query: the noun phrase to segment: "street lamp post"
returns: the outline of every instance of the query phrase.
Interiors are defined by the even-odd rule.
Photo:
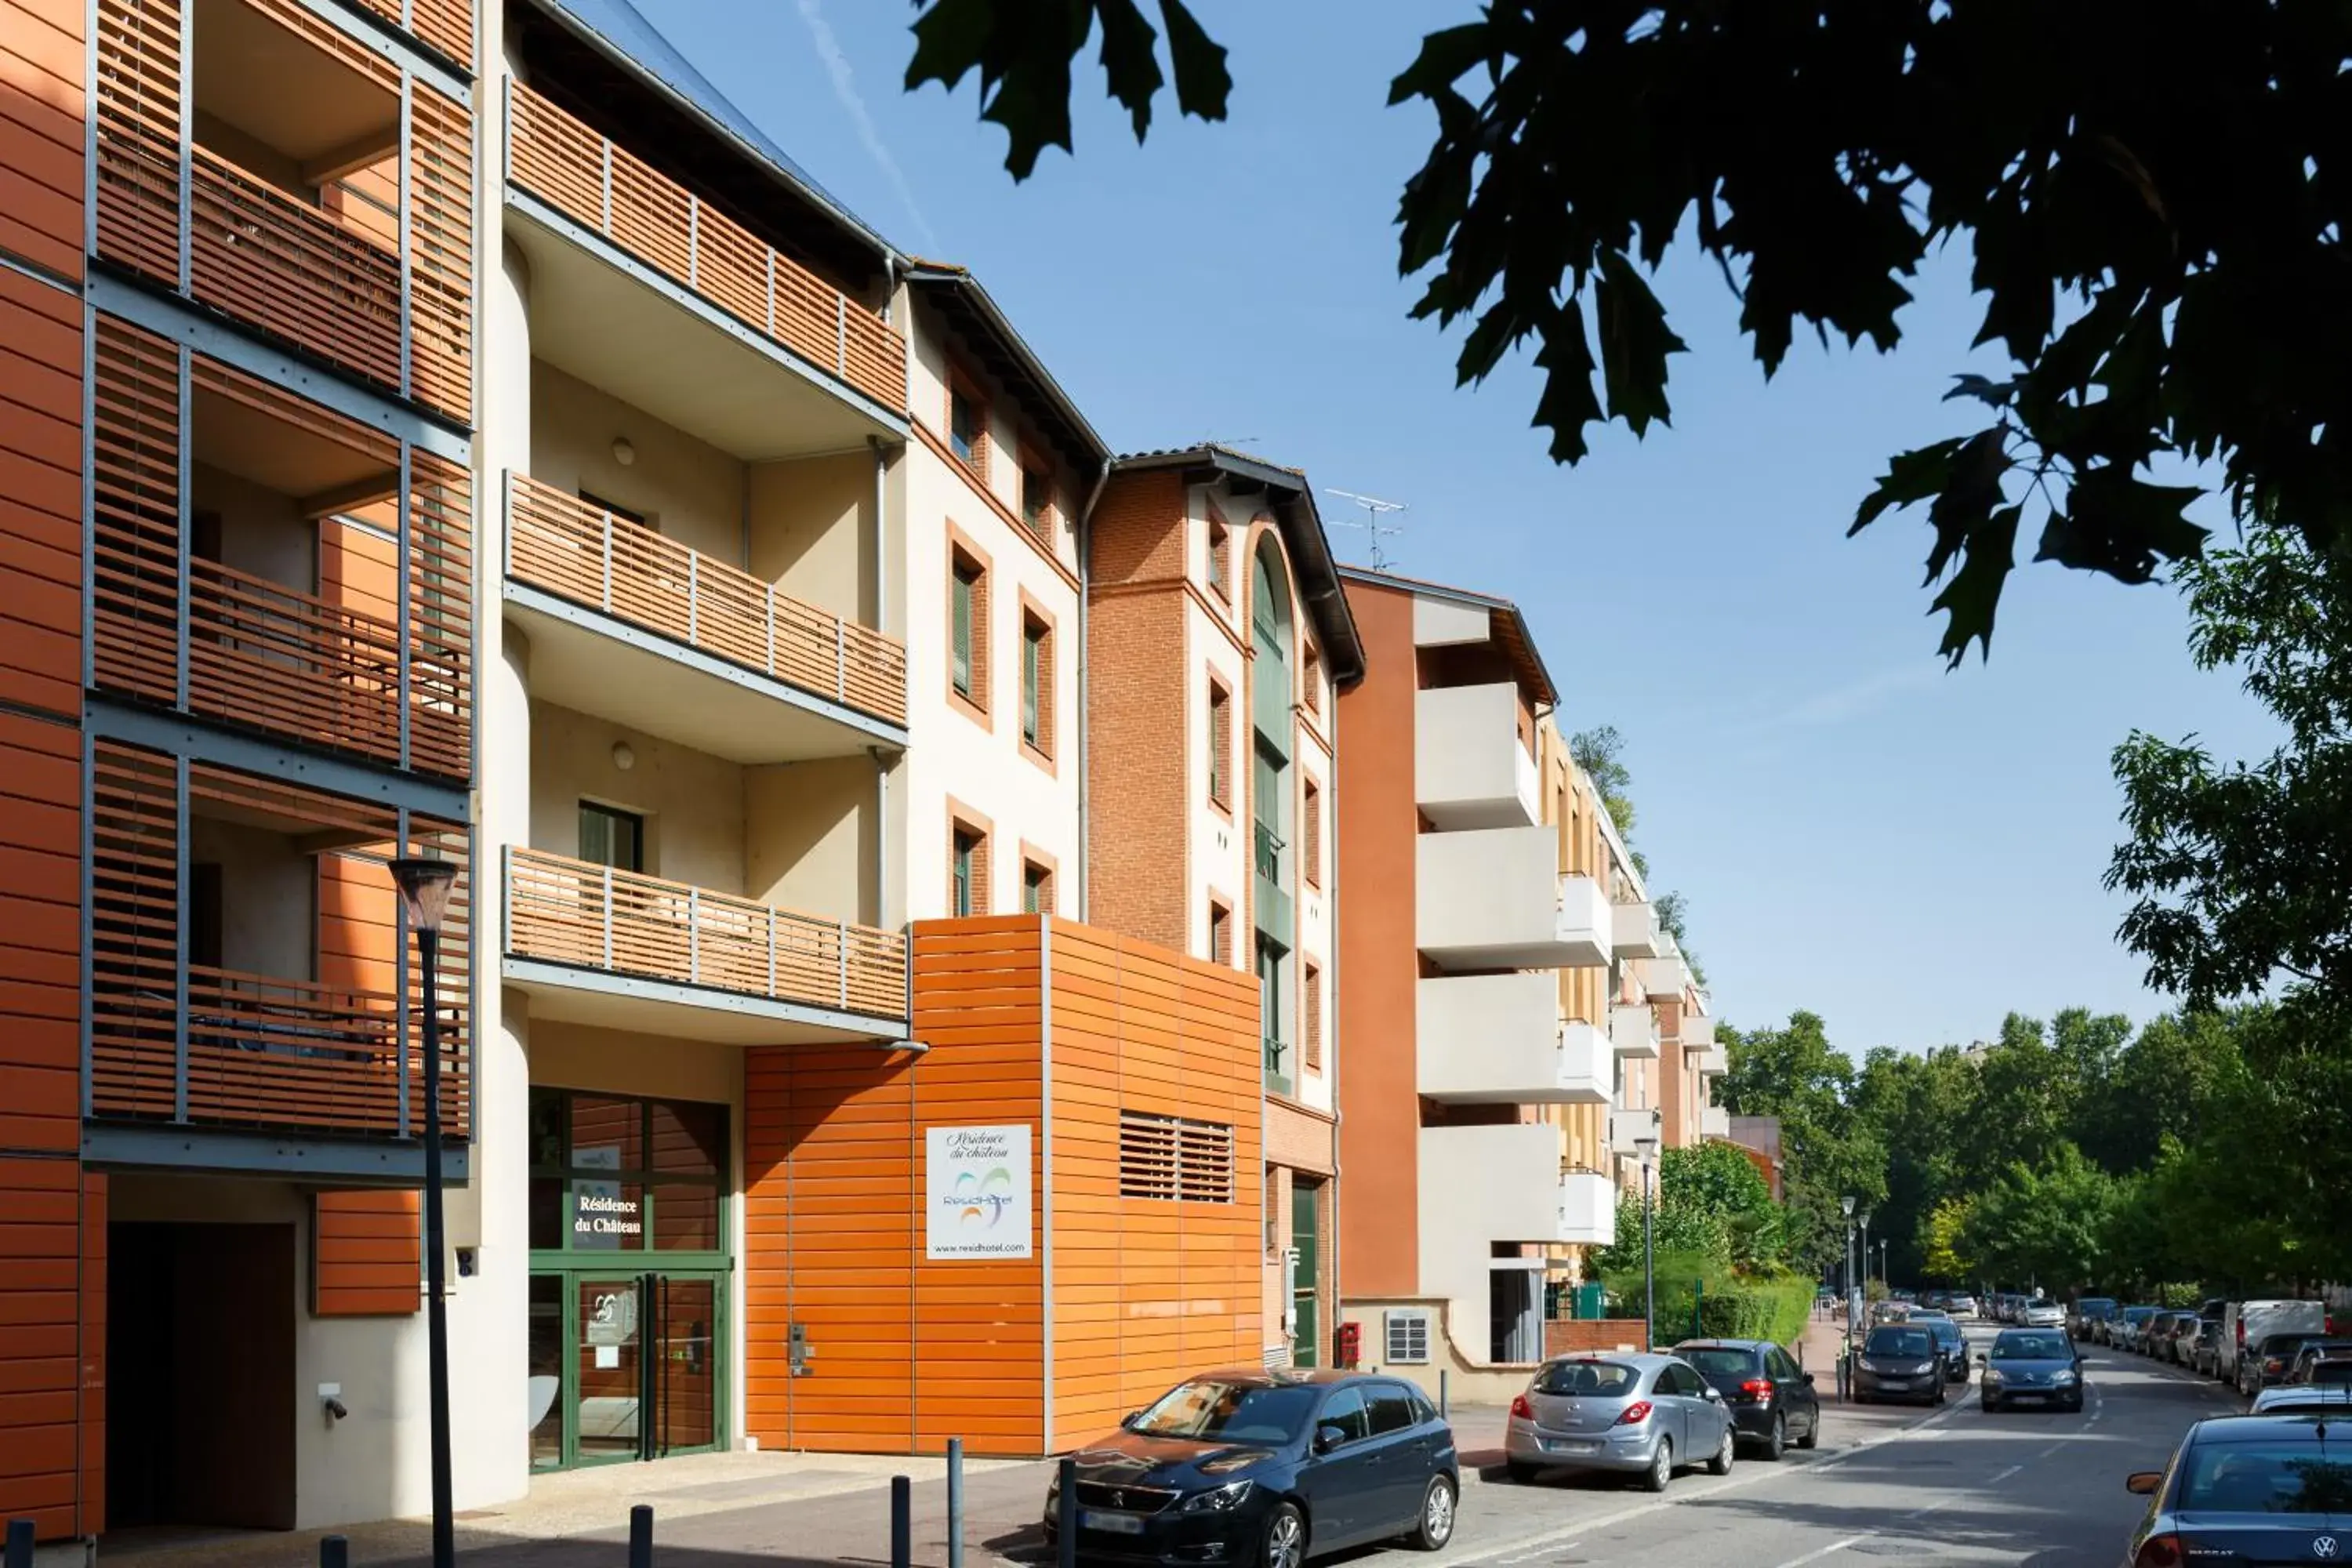
[[[423,1231],[427,1297],[429,1436],[432,1507],[432,1561],[435,1568],[454,1568],[454,1534],[446,1286],[442,1133],[439,1094],[439,1044],[436,992],[437,941],[457,871],[455,863],[431,857],[404,857],[390,861],[389,869],[398,889],[407,924],[415,933],[422,973],[423,1089],[425,1100],[424,1200]]]
[[[1841,1370],[1841,1391],[1847,1387],[1846,1379],[1851,1379],[1857,1297],[1854,1277],[1854,1214],[1857,1201],[1852,1194],[1840,1199],[1846,1223],[1844,1254],[1844,1279],[1846,1328],[1844,1363]]]
[[[1653,1160],[1659,1144],[1658,1137],[1647,1136],[1635,1139],[1636,1147],[1640,1153],[1643,1178],[1643,1247],[1645,1297],[1645,1350],[1654,1349],[1654,1268],[1653,1215]]]
[[[1871,1276],[1871,1244],[1869,1235],[1871,1214],[1869,1210],[1864,1209],[1857,1215],[1861,1235],[1861,1260],[1863,1278],[1863,1295],[1866,1303]]]

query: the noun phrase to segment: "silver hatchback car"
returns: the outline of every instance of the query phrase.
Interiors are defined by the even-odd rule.
[[[1704,1463],[1713,1475],[1727,1474],[1734,1463],[1736,1437],[1724,1398],[1687,1362],[1670,1354],[1590,1352],[1551,1361],[1538,1369],[1527,1390],[1513,1401],[1507,1430],[1506,1458],[1511,1479],[1526,1482],[1544,1469],[1603,1470],[1636,1475],[1650,1491],[1664,1491],[1678,1467]]]

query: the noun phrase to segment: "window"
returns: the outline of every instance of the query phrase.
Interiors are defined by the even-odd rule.
[[[1050,868],[1034,860],[1024,861],[1022,910],[1028,914],[1054,914],[1053,872]]]
[[[1023,617],[1021,735],[1024,744],[1048,759],[1053,756],[1055,742],[1055,678],[1052,627],[1040,615],[1025,611]]]
[[[967,383],[959,378],[950,381],[949,395],[949,444],[955,456],[971,468],[984,481],[988,474],[989,441],[986,404]]]
[[[984,711],[988,706],[988,647],[989,600],[986,567],[980,560],[961,549],[951,551],[950,590],[950,682],[953,692]]]
[[[1391,1364],[1425,1364],[1430,1357],[1430,1313],[1424,1310],[1391,1310],[1383,1314],[1384,1360]]]
[[[987,839],[984,832],[960,823],[952,827],[950,844],[950,912],[958,918],[988,913],[987,867]]]
[[[218,969],[223,966],[223,937],[225,922],[222,868],[217,862],[191,861],[188,867],[188,910],[187,963],[193,967]]]
[[[1230,907],[1218,900],[1212,899],[1209,915],[1210,957],[1215,963],[1230,965],[1233,958],[1232,939],[1232,916]]]
[[[1303,1020],[1303,1062],[1307,1070],[1320,1071],[1322,1068],[1322,996],[1319,967],[1309,961],[1303,965],[1302,993]]]
[[[530,1150],[529,1246],[537,1250],[719,1253],[726,1247],[723,1208],[730,1154],[729,1109],[723,1105],[614,1097],[533,1086],[529,1095]]]
[[[1209,686],[1209,733],[1208,793],[1212,803],[1229,811],[1231,804],[1232,698],[1230,689],[1213,675]]]
[[[1124,1110],[1120,1114],[1120,1195],[1127,1198],[1231,1204],[1234,1197],[1233,1128],[1227,1124]]]
[[[1207,538],[1207,575],[1210,588],[1222,598],[1229,599],[1231,592],[1230,567],[1231,552],[1230,529],[1213,510],[1208,521]]]
[[[622,506],[583,488],[578,491],[580,500],[585,507],[609,514],[616,521],[642,527],[650,527],[646,515],[635,510]]]
[[[1406,1430],[1415,1424],[1412,1401],[1403,1385],[1388,1383],[1376,1383],[1368,1385],[1369,1398],[1370,1429],[1373,1436]]]
[[[1318,1426],[1339,1426],[1349,1443],[1370,1436],[1370,1426],[1361,1387],[1350,1386],[1337,1390],[1326,1403],[1317,1418]]]
[[[583,800],[578,806],[579,858],[589,863],[633,873],[644,872],[644,818],[640,816]]]
[[[1319,647],[1310,643],[1303,650],[1302,691],[1304,705],[1310,713],[1319,713],[1322,668]]]
[[[1304,782],[1299,831],[1301,876],[1307,885],[1319,888],[1322,881],[1322,810],[1320,787],[1311,779]]]
[[[1022,516],[1028,527],[1040,538],[1050,540],[1056,515],[1052,475],[1045,468],[1035,466],[1024,466],[1022,478]]]

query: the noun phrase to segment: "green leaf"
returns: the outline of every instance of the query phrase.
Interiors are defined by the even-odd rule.
[[[1664,310],[1645,281],[1621,251],[1608,248],[1601,253],[1599,279],[1595,287],[1595,310],[1601,346],[1601,364],[1610,417],[1624,419],[1636,437],[1644,434],[1651,422],[1670,423],[1670,407],[1664,393],[1669,355],[1685,352],[1685,345],[1666,325]]]
[[[1968,524],[1960,566],[1934,601],[1930,611],[1945,611],[1949,618],[1938,649],[1949,667],[1958,667],[1972,640],[1980,646],[1982,656],[1988,658],[1998,601],[2006,577],[2014,564],[2014,543],[2021,510],[2013,504]]]
[[[2209,531],[2189,521],[2182,513],[2204,493],[2196,487],[2161,486],[2143,482],[2114,466],[2088,469],[2076,476],[2063,510],[2053,510],[2044,530],[2035,558],[2105,574],[2126,583],[2142,583],[2152,577],[2159,562],[2191,559],[2201,553]]]
[[[1099,56],[1110,96],[1129,110],[1131,125],[1139,142],[1144,140],[1150,121],[1152,100],[1165,81],[1155,54],[1158,33],[1143,16],[1134,0],[1094,0],[1103,33]]]
[[[1452,93],[1455,83],[1492,54],[1490,24],[1482,20],[1427,34],[1412,64],[1392,79],[1387,102],[1391,108],[1414,97],[1434,98]]]
[[[1897,455],[1890,460],[1888,470],[1860,506],[1847,536],[1856,535],[1891,508],[1903,509],[1937,494],[1949,482],[1956,459],[1965,438],[1956,437]]]
[[[1227,112],[1227,103],[1233,82],[1227,64],[1228,51],[1212,38],[1181,0],[1160,0],[1162,20],[1167,32],[1174,73],[1176,97],[1180,111],[1210,121],[1223,121]]]

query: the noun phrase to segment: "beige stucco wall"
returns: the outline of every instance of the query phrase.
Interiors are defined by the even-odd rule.
[[[566,492],[584,489],[640,513],[664,536],[729,564],[742,565],[745,482],[744,465],[729,454],[539,360],[530,373],[530,470],[532,477]],[[615,439],[626,439],[635,453],[632,463],[622,465],[613,451]]]
[[[531,705],[530,835],[532,847],[568,857],[579,854],[577,807],[583,798],[641,815],[646,818],[646,873],[724,893],[744,893],[744,769],[738,764],[600,719],[536,700]],[[625,771],[614,763],[613,747],[624,742],[633,753],[633,765]]]
[[[744,769],[746,895],[772,904],[829,919],[872,924],[877,920],[876,770],[870,759],[859,757]]]
[[[875,507],[875,459],[871,452],[852,452],[798,461],[754,464],[748,474],[749,571],[782,593],[835,615],[874,625],[875,605],[871,539]]]

